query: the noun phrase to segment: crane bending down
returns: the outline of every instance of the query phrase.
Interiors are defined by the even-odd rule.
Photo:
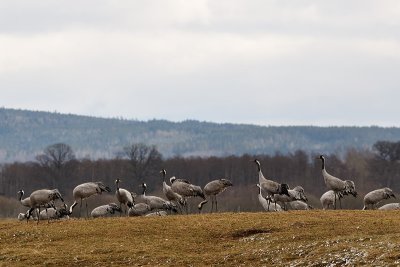
[[[325,159],[323,155],[321,155],[316,159],[320,159],[322,162],[322,174],[326,185],[329,190],[333,190],[334,192],[334,209],[336,209],[336,200],[339,199],[340,206],[341,204],[339,196],[339,193],[342,193],[344,195],[351,194],[355,197],[357,196],[357,192],[355,190],[355,185],[353,181],[349,180],[342,180],[329,174],[326,170],[325,165]]]
[[[377,189],[368,193],[364,196],[364,205],[363,210],[370,209],[376,209],[376,206],[380,201],[391,198],[391,197],[396,198],[393,192],[390,188],[384,187],[386,188]]]
[[[185,201],[185,205],[186,213],[188,213],[188,209],[186,199],[190,197],[194,197],[198,196],[205,200],[206,198],[203,191],[200,186],[194,185],[192,184],[188,181],[184,179],[177,179],[176,177],[172,177],[170,178],[171,186],[172,190],[177,193],[184,197]]]
[[[289,198],[290,196],[288,191],[289,187],[287,184],[283,183],[281,184],[279,183],[265,178],[261,170],[261,164],[259,160],[255,159],[254,161],[256,164],[258,168],[259,184],[262,189],[263,190],[267,193],[268,205],[268,210],[272,198],[274,194],[287,195]],[[276,201],[274,201],[275,203],[275,211],[276,209]]]
[[[102,194],[102,192],[111,192],[111,189],[107,186],[106,186],[101,182],[89,182],[78,185],[74,188],[73,193],[74,202],[71,206],[70,209],[70,213],[71,215],[74,208],[77,204],[80,199],[80,209],[79,216],[80,216],[82,207],[82,203],[84,199],[86,203],[86,214],[87,218],[89,217],[88,212],[87,198],[94,195],[98,194]]]

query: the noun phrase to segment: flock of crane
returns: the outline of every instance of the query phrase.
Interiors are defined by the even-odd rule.
[[[120,187],[121,179],[115,179],[116,188],[115,195],[119,204],[112,203],[94,208],[91,212],[91,217],[104,217],[118,212],[127,216],[149,216],[188,212],[187,199],[193,197],[199,197],[203,200],[197,205],[200,213],[205,204],[211,201],[211,211],[218,211],[217,195],[233,185],[228,179],[219,179],[211,181],[202,188],[197,185],[192,184],[187,180],[174,177],[169,178],[170,186],[166,180],[166,169],[160,171],[163,178],[163,192],[166,199],[156,196],[146,195],[147,184],[141,183],[141,194],[134,193]],[[42,189],[32,192],[29,197],[23,199],[24,190],[18,191],[20,203],[30,209],[25,213],[19,213],[18,218],[22,220],[33,218],[38,221],[42,219],[56,219],[69,218],[76,206],[80,203],[79,217],[80,216],[84,199],[86,207],[86,217],[89,217],[87,198],[105,192],[111,192],[110,188],[101,182],[88,182],[76,186],[73,191],[73,204],[68,208],[58,189]],[[312,209],[307,203],[307,198],[303,187],[297,186],[292,189],[285,183],[279,183],[265,177],[261,170],[260,160],[254,159],[258,169],[258,201],[266,211],[279,211],[291,209],[298,210]],[[357,196],[354,182],[350,180],[343,180],[329,174],[325,169],[325,156],[321,155],[317,158],[322,161],[322,174],[326,186],[329,190],[321,196],[321,202],[323,209],[336,209],[338,201],[341,208],[341,198],[347,195]],[[378,203],[385,199],[396,196],[390,188],[383,188],[372,191],[365,195],[363,209],[376,209]],[[391,203],[378,208],[383,210],[400,209],[400,203]],[[63,203],[61,207],[54,205],[58,199]]]

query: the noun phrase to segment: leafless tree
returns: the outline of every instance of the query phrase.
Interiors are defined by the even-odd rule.
[[[49,175],[49,179],[52,180],[53,187],[56,187],[56,179],[59,183],[63,183],[63,179],[66,175],[68,171],[71,171],[71,162],[75,160],[75,156],[73,150],[69,145],[62,143],[56,143],[45,148],[42,154],[37,155],[36,159],[41,167],[47,171]]]
[[[142,143],[138,143],[136,144],[132,144],[128,146],[124,147],[123,155],[128,158],[131,167],[131,171],[132,175],[136,182],[143,182],[147,178],[151,176],[158,176],[158,169],[159,171],[162,160],[162,156],[155,146],[149,146]]]

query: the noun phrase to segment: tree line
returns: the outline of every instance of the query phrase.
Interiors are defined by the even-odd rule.
[[[0,216],[16,216],[17,212],[25,212],[16,199],[16,192],[22,188],[28,196],[32,191],[43,188],[58,188],[61,193],[67,201],[72,202],[72,190],[78,184],[90,181],[102,181],[110,187],[115,188],[114,182],[116,178],[123,180],[122,187],[134,192],[139,192],[140,183],[145,182],[148,186],[149,194],[162,195],[162,179],[159,171],[164,167],[167,171],[167,177],[175,176],[189,180],[193,184],[203,186],[211,180],[222,178],[230,179],[235,184],[220,196],[220,204],[221,210],[230,211],[254,211],[261,210],[257,198],[257,189],[255,185],[258,181],[257,168],[253,161],[256,157],[261,163],[262,170],[265,176],[276,181],[289,184],[292,188],[298,185],[303,186],[312,206],[320,208],[319,198],[327,190],[321,174],[321,162],[316,159],[317,155],[298,150],[292,153],[269,155],[264,154],[220,157],[174,157],[165,159],[155,146],[150,146],[140,143],[131,144],[125,147],[112,159],[98,159],[94,160],[87,158],[77,159],[72,148],[68,144],[58,143],[47,147],[30,162],[16,162],[3,165],[0,172],[0,201],[1,205]],[[360,150],[350,149],[342,156],[334,154],[325,155],[327,159],[326,169],[332,174],[343,179],[350,179],[354,181],[360,196],[356,200],[350,199],[344,201],[344,208],[361,208],[363,195],[372,190],[384,187],[391,187],[396,193],[400,188],[400,163],[400,142],[379,141],[374,144],[372,150]],[[99,202],[115,202],[114,194],[109,194],[91,202],[94,206]],[[192,200],[192,209],[195,209],[196,200]]]
[[[223,157],[231,155],[256,154],[264,154],[273,155],[278,151],[284,154],[293,153],[297,150],[302,150],[307,153],[318,153],[322,151],[328,154],[334,153],[341,157],[345,154],[346,150],[352,147],[358,149],[370,149],[372,145],[379,140],[395,141],[400,140],[400,128],[392,127],[325,127],[303,126],[264,126],[224,123],[215,123],[190,120],[179,122],[172,122],[164,120],[153,120],[145,121],[101,118],[45,112],[38,112],[0,108],[0,162],[9,163],[16,161],[33,161],[36,154],[40,153],[47,145],[62,142],[68,144],[74,148],[74,153],[78,158],[82,158],[89,154],[92,159],[106,158],[113,159],[121,148],[132,142],[157,145],[157,149],[166,158],[177,156],[188,157],[195,156],[208,157],[212,156]]]

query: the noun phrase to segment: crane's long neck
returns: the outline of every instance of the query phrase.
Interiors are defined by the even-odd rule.
[[[256,162],[258,170],[258,172],[261,172],[261,167],[259,162]]]
[[[264,176],[261,170],[260,169],[258,173],[259,175],[259,182],[260,186],[262,182],[263,183],[267,181],[267,180]]]
[[[73,208],[79,203],[77,201],[73,201],[75,202],[70,206],[69,213],[72,214]]]
[[[142,195],[145,196],[146,187],[144,186],[143,185],[143,190]]]
[[[120,190],[119,185],[119,181],[117,181],[116,184],[116,190],[119,194],[119,188]]]
[[[325,159],[323,158],[321,158],[322,162],[322,170],[325,170]]]
[[[22,190],[19,195],[19,201],[21,201],[24,194],[24,193]]]
[[[259,195],[262,195],[261,190],[261,186],[258,186],[259,190]]]

